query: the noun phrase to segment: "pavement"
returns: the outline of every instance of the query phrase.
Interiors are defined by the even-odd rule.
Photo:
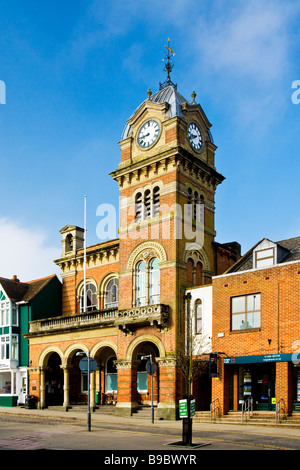
[[[235,424],[219,423],[212,422],[208,423],[193,421],[193,430],[206,431],[204,430],[215,431],[228,431],[241,432],[249,434],[262,435],[278,435],[282,436],[300,437],[300,428],[290,428],[283,425],[274,426],[270,425]],[[99,409],[91,413],[91,426],[103,424],[130,426],[147,426],[178,430],[181,434],[182,426],[182,420],[173,421],[154,419],[154,423],[151,423],[150,408],[149,409],[149,417],[144,415],[140,417],[136,415],[129,417],[121,417],[107,412],[103,412]],[[38,409],[30,409],[21,406],[17,407],[0,407],[0,415],[23,416],[45,419],[57,420],[61,422],[87,423],[87,412],[81,409],[77,410],[71,409],[67,412],[59,409],[50,407],[42,410]]]

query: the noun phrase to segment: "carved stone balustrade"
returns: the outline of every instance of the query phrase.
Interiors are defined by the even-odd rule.
[[[162,304],[154,304],[156,305],[151,305],[131,308],[129,309],[118,310],[118,312],[115,320],[115,324],[126,334],[131,334],[134,327],[137,326],[145,326],[152,325],[156,326],[159,331],[168,328],[169,314],[169,306]]]

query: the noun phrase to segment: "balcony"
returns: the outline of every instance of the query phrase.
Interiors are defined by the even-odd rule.
[[[73,315],[55,317],[38,320],[30,322],[30,329],[26,337],[39,336],[40,334],[47,335],[51,335],[57,333],[64,333],[76,330],[85,330],[95,328],[113,327],[116,316],[118,310],[116,309],[110,309],[98,311],[95,311]]]
[[[149,325],[154,326],[160,331],[167,328],[168,324],[169,316],[169,306],[162,304],[154,304],[156,305],[151,305],[120,310],[118,312],[115,321],[116,326],[123,331],[125,335],[131,334],[134,327],[139,326],[145,326]]]
[[[161,304],[152,305],[120,310],[116,308],[65,316],[53,317],[39,320],[31,321],[29,333],[25,335],[28,339],[34,336],[60,334],[75,331],[100,328],[117,327],[126,335],[132,333],[134,327],[154,325],[159,331],[168,327],[169,313],[169,306]]]

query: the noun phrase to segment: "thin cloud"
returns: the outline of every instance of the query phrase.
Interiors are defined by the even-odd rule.
[[[53,260],[59,258],[60,254],[59,248],[47,246],[47,237],[39,228],[33,228],[23,227],[12,221],[5,218],[0,218],[0,225],[1,266],[0,273],[0,277],[12,278],[13,275],[17,275],[20,280],[25,282],[53,274],[59,274],[59,270],[53,262]]]

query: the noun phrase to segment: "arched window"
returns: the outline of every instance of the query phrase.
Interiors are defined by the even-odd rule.
[[[160,205],[160,189],[159,187],[155,187],[153,191],[153,215],[154,217],[158,215],[159,215]]]
[[[200,207],[199,202],[200,204],[199,196],[197,191],[195,191],[194,194],[193,212],[193,217],[195,220],[199,220],[200,218]]]
[[[188,190],[188,199],[187,197],[188,205],[188,215],[191,216],[192,216],[192,212],[193,198],[192,190],[190,187]]]
[[[107,360],[106,365],[106,392],[108,393],[117,392],[117,370],[114,362],[116,359],[116,357],[111,357]]]
[[[118,282],[119,282],[117,277],[113,277],[106,283],[104,297],[104,308],[113,308],[118,306]]]
[[[192,287],[194,284],[194,262],[192,258],[188,258],[187,263],[187,280],[189,287]]]
[[[139,222],[142,218],[142,194],[140,193],[138,193],[135,198],[135,222]]]
[[[203,307],[202,300],[198,299],[195,303],[195,334],[200,334],[202,333],[203,321]]]
[[[146,287],[147,277],[146,268],[146,264],[144,261],[140,261],[137,265],[136,272],[136,306],[141,306],[146,305],[147,298]]]
[[[198,286],[202,285],[202,264],[199,260],[196,264],[196,285]]]
[[[66,254],[68,252],[73,251],[73,238],[72,234],[68,234],[65,239],[65,250]]]
[[[144,219],[147,219],[151,217],[151,194],[150,190],[146,190],[144,196]]]
[[[96,287],[93,283],[89,282],[86,285],[86,311],[90,311],[97,310],[97,300]],[[82,286],[80,294],[80,312],[84,312],[84,286]]]
[[[149,304],[158,304],[160,299],[160,276],[159,261],[156,257],[150,261],[149,272]]]

